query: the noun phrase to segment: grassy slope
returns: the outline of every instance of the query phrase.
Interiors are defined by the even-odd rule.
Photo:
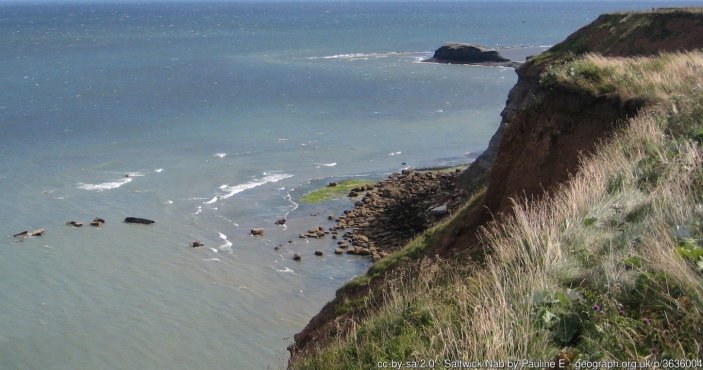
[[[698,53],[668,54],[651,58],[611,59],[588,55],[543,71],[542,84],[567,84],[599,94],[608,93],[654,98],[661,103],[629,121],[626,128],[598,150],[595,156],[583,160],[581,172],[550,199],[537,205],[516,201],[514,218],[483,229],[482,243],[492,254],[481,264],[423,259],[410,275],[401,270],[388,277],[383,291],[362,304],[374,307],[376,313],[356,323],[355,331],[291,365],[296,369],[374,369],[380,361],[436,361],[436,368],[443,368],[444,360],[539,359],[625,360],[701,358],[703,331],[703,156],[703,54]],[[393,261],[433,241],[430,233],[409,244]]]

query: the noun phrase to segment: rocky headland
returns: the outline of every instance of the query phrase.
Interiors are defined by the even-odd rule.
[[[488,150],[463,172],[444,176],[417,171],[396,174],[384,182],[354,194],[358,199],[354,209],[339,217],[335,231],[345,230],[343,244],[371,247],[392,253],[369,268],[368,273],[345,285],[293,340],[290,367],[298,370],[341,361],[336,368],[362,368],[396,352],[398,362],[422,359],[557,358],[568,363],[582,359],[662,359],[672,355],[700,357],[703,348],[689,329],[700,328],[703,290],[695,263],[703,263],[703,229],[693,226],[681,235],[681,225],[701,225],[700,212],[694,206],[701,203],[701,68],[703,68],[703,55],[694,51],[703,47],[703,11],[701,9],[665,9],[643,13],[607,13],[542,54],[529,59],[517,69],[518,81],[510,92],[497,133],[492,137]],[[434,219],[447,211],[446,223]],[[402,226],[403,232],[393,233],[394,225]],[[426,195],[414,201],[413,192]]]

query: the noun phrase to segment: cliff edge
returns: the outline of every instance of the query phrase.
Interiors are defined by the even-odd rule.
[[[703,37],[703,12],[699,9],[662,9],[653,12],[606,14],[539,56],[532,57],[517,70],[519,81],[510,92],[499,129],[485,153],[459,177],[458,184],[468,196],[464,207],[439,224],[431,228],[339,290],[334,300],[326,305],[294,339],[289,366],[295,369],[372,368],[396,362],[404,366],[461,367],[453,361],[539,361],[537,368],[555,368],[584,361],[663,361],[674,359],[700,360],[703,346],[698,340],[703,334],[703,210],[703,89]]]

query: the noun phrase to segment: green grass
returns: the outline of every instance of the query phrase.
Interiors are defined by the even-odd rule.
[[[300,199],[301,203],[309,204],[318,203],[330,200],[344,197],[354,188],[369,184],[375,184],[376,180],[364,179],[350,179],[337,182],[337,186],[326,186],[303,195]]]
[[[549,360],[558,356],[572,360],[633,361],[700,358],[703,353],[703,251],[703,150],[700,137],[703,130],[703,77],[699,63],[703,58],[699,52],[632,59],[607,59],[589,55],[571,62],[585,66],[577,73],[556,75],[560,82],[598,92],[606,81],[616,81],[613,92],[630,96],[656,96],[659,104],[630,119],[624,129],[582,162],[579,173],[543,203],[516,201],[513,216],[481,231],[481,244],[490,253],[482,264],[469,264],[464,261],[427,259],[426,254],[447,222],[414,239],[403,249],[370,269],[368,274],[354,281],[360,285],[381,274],[387,277],[363,304],[372,314],[356,319],[350,334],[329,341],[315,353],[296,360],[292,369],[374,369],[379,361],[439,360],[444,359],[476,360],[528,358]]]

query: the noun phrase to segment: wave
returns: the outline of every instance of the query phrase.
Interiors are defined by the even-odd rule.
[[[219,236],[225,242],[219,248],[219,250],[225,251],[232,255],[233,252],[232,247],[233,243],[227,239],[227,235],[226,235],[222,233],[218,232]]]
[[[318,163],[316,167],[314,168],[329,167],[333,167],[337,165],[337,163],[336,162],[332,162],[330,163]]]
[[[214,157],[223,158],[227,156],[227,154],[225,153],[217,153],[212,156]]]
[[[296,274],[294,270],[293,270],[288,267],[283,268],[285,269],[277,269],[273,268],[278,272],[285,273]]]
[[[219,199],[227,199],[237,194],[242,192],[265,184],[278,182],[278,181],[292,177],[294,175],[286,174],[274,174],[268,175],[264,173],[265,176],[259,179],[256,179],[246,183],[232,186],[226,184],[219,187],[222,194],[216,196]]]
[[[79,183],[78,189],[88,190],[95,191],[101,191],[115,189],[120,187],[132,181],[131,176],[119,180],[97,184]]]
[[[373,52],[369,53],[355,53],[339,54],[317,57],[308,57],[307,60],[317,60],[321,59],[326,60],[367,60],[371,58],[383,58],[395,56],[405,56],[416,57],[420,55],[432,54],[432,52]]]

